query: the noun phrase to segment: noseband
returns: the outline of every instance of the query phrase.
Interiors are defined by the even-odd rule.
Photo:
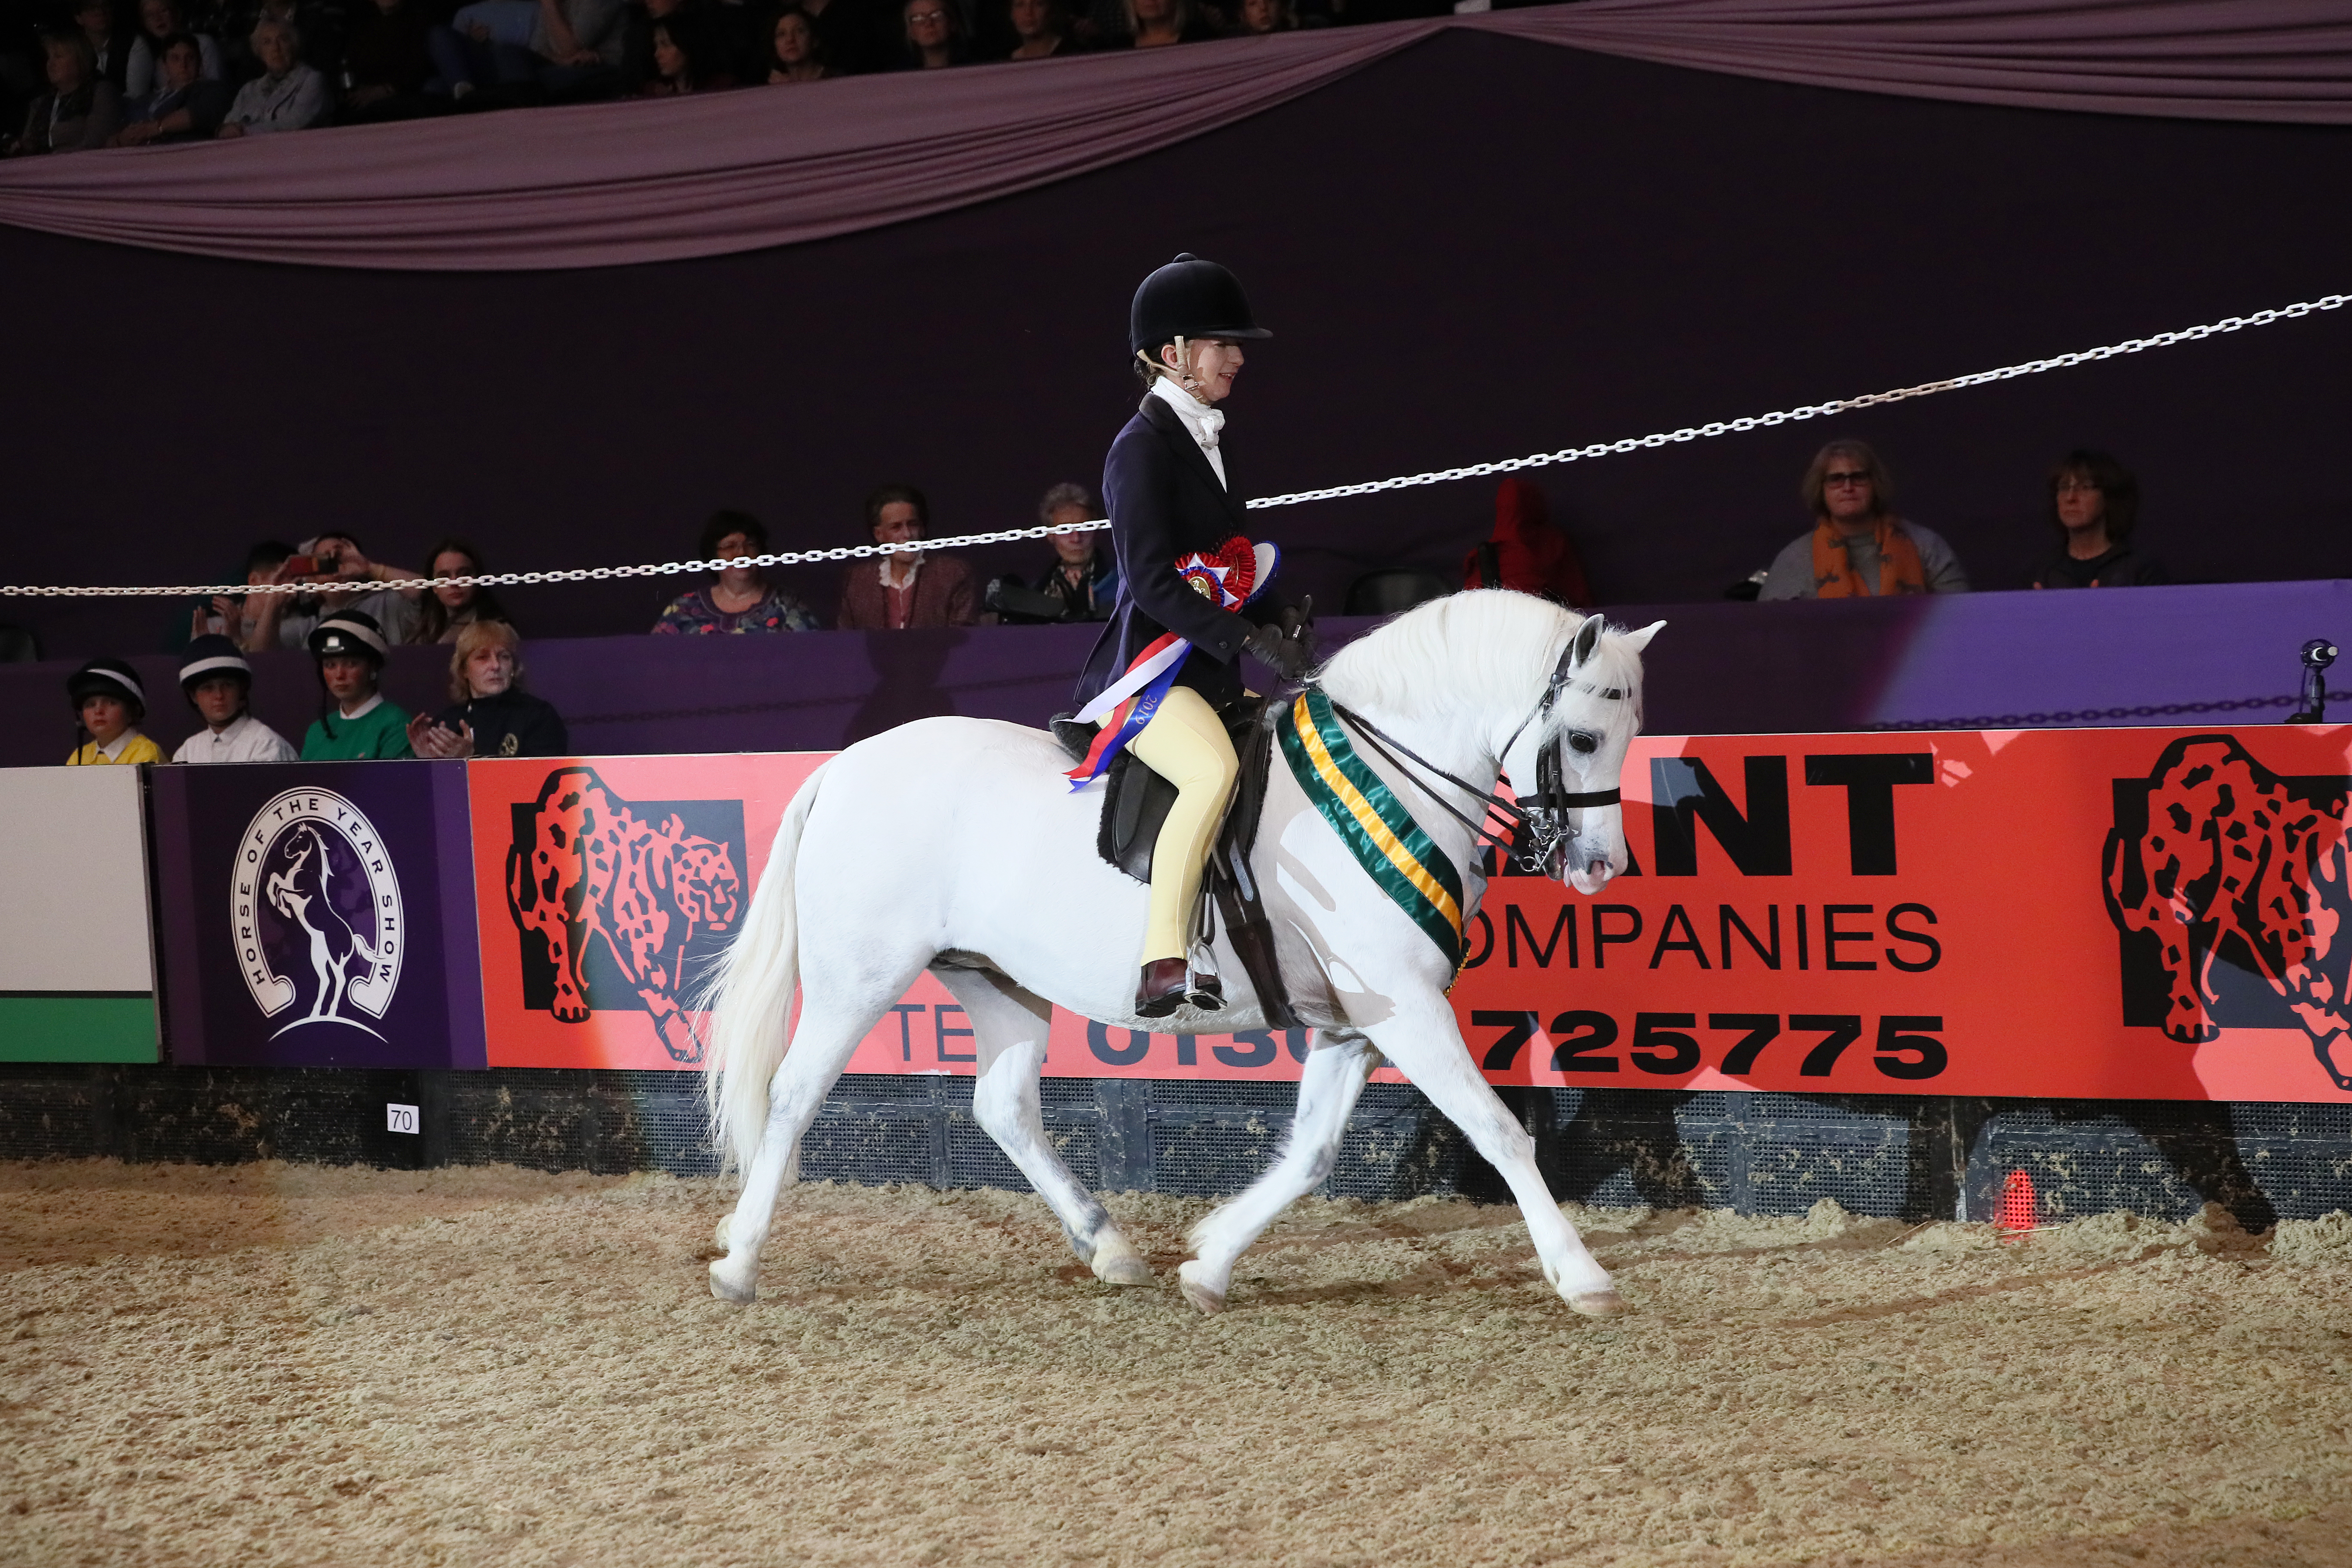
[[[1477,786],[1431,763],[1360,715],[1333,700],[1332,711],[1344,723],[1362,732],[1372,750],[1400,772],[1413,777],[1413,770],[1391,750],[1429,773],[1464,791],[1493,812],[1499,812],[1517,829],[1512,860],[1523,869],[1544,875],[1551,855],[1568,836],[1564,815],[1570,810],[1621,804],[1621,790],[1567,791],[1558,742],[1541,749],[1538,758],[1536,792],[1509,800]],[[1573,679],[1570,668],[1577,642],[1573,637],[1560,656],[1537,708],[1514,730],[1500,752],[1504,758],[1529,726],[1548,718],[1564,690],[1574,689],[1609,700],[1623,700],[1625,690]],[[1423,793],[1471,831],[1474,839],[1486,830],[1423,784]]]

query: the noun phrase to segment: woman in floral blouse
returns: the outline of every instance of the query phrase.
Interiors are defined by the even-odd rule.
[[[677,596],[663,612],[653,630],[656,634],[700,635],[819,630],[819,622],[803,602],[768,583],[758,567],[731,565],[722,569],[709,584]],[[769,539],[764,525],[748,513],[722,510],[712,516],[701,533],[699,547],[701,559],[730,560],[766,552]]]

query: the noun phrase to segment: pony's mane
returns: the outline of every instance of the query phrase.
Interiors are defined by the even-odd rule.
[[[1322,669],[1321,681],[1336,699],[1351,707],[1405,719],[1433,717],[1472,702],[1532,708],[1568,644],[1589,618],[1536,596],[1504,589],[1467,590],[1423,604],[1369,633],[1336,654]],[[1601,684],[1626,689],[1628,713],[1639,713],[1641,668],[1638,657],[1617,640],[1622,629],[1604,626],[1589,672]]]

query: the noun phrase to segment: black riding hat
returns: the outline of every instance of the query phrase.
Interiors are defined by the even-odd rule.
[[[184,653],[178,678],[184,693],[191,693],[196,684],[222,674],[243,679],[249,687],[252,678],[251,667],[237,646],[226,636],[209,634],[192,639]]]
[[[344,609],[323,618],[307,638],[309,648],[319,660],[332,656],[355,656],[368,658],[380,668],[388,660],[388,645],[376,620],[365,612]]]
[[[1263,341],[1273,334],[1256,325],[1238,279],[1224,267],[1184,252],[1147,277],[1135,294],[1130,311],[1130,348],[1133,353],[1148,353],[1178,337]]]
[[[72,705],[78,713],[83,700],[93,696],[110,697],[126,700],[143,716],[145,707],[143,687],[134,668],[126,661],[116,658],[103,657],[91,659],[68,678],[67,688]]]

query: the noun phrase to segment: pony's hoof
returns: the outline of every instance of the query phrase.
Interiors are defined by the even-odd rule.
[[[1096,1278],[1105,1283],[1116,1286],[1139,1286],[1151,1283],[1153,1276],[1147,1261],[1139,1254],[1129,1250],[1107,1256],[1099,1253],[1091,1267]]]
[[[1566,1299],[1572,1310],[1580,1314],[1593,1317],[1606,1317],[1619,1314],[1627,1310],[1622,1299],[1613,1289],[1570,1293]]]
[[[731,1213],[720,1217],[714,1227],[712,1239],[715,1246],[723,1251],[731,1248],[730,1236],[732,1216]]]
[[[750,1305],[757,1300],[756,1277],[739,1277],[736,1271],[729,1268],[729,1260],[721,1258],[709,1264],[710,1289],[715,1299],[740,1305]]]
[[[1203,1271],[1196,1260],[1189,1260],[1178,1268],[1180,1290],[1187,1301],[1204,1315],[1213,1315],[1223,1310],[1226,1298],[1223,1291],[1213,1289],[1201,1276]]]

